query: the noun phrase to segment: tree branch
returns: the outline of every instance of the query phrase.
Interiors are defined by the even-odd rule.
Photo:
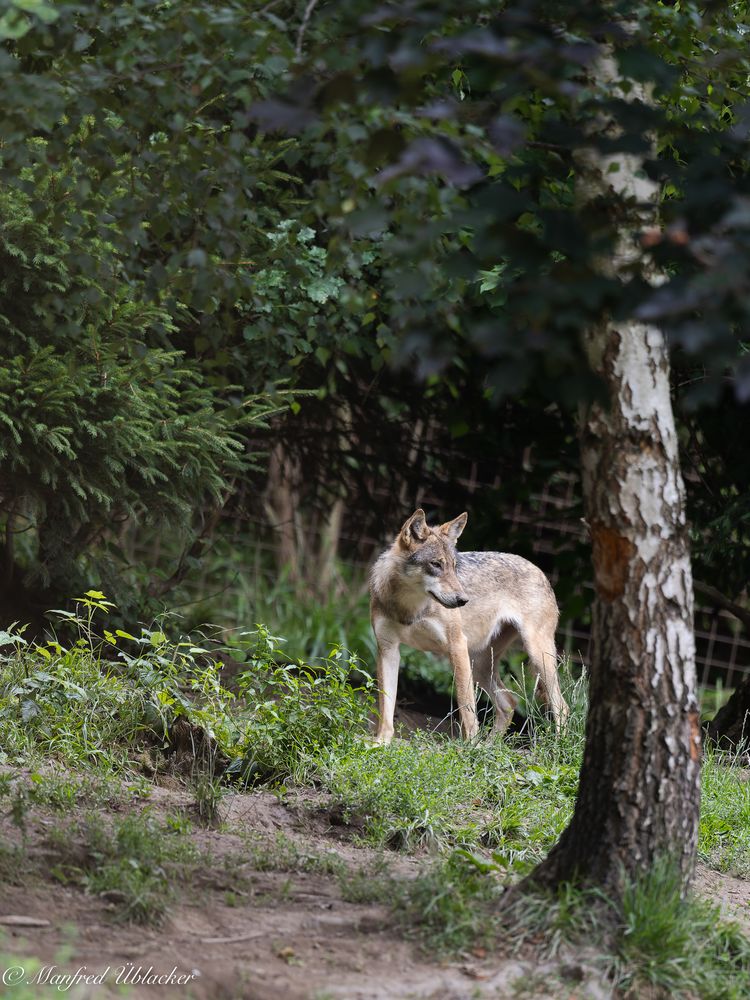
[[[718,607],[730,613],[742,623],[744,627],[750,631],[750,610],[736,603],[712,586],[696,580],[694,583],[695,590],[703,594],[707,597]]]
[[[297,57],[300,57],[302,52],[302,44],[309,20],[317,4],[318,0],[308,0],[308,1],[299,30],[295,50]]]
[[[166,579],[152,581],[147,590],[150,597],[161,598],[180,584],[189,570],[189,560],[193,558],[199,558],[218,523],[235,485],[232,481],[222,502],[214,507],[207,518],[201,531],[194,539],[192,543],[182,554],[174,572]]]

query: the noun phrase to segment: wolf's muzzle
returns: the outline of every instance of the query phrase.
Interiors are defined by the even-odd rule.
[[[430,590],[429,593],[442,605],[447,608],[452,609],[464,606],[468,603],[468,598],[460,594],[442,595]]]

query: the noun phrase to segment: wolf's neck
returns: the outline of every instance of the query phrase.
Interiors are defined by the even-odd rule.
[[[430,603],[430,598],[421,587],[401,575],[397,559],[388,551],[375,565],[372,578],[373,592],[378,602],[387,616],[403,625],[411,624],[423,617]]]

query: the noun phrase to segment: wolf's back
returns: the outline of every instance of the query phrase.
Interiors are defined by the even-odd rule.
[[[461,552],[457,554],[457,575],[469,598],[485,596],[488,592],[495,591],[526,604],[546,604],[551,601],[556,606],[556,602],[552,588],[546,576],[541,569],[527,559],[510,553],[488,552]]]

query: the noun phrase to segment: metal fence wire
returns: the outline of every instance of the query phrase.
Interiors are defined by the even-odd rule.
[[[705,686],[736,687],[750,672],[750,640],[744,637],[740,623],[726,611],[715,609],[696,602],[695,614],[696,664],[699,683]],[[517,505],[508,513],[508,520],[516,527],[524,527],[532,539],[533,552],[540,556],[552,556],[571,539],[581,540],[585,538],[585,528],[579,520],[565,515],[577,507],[580,485],[578,476],[559,473],[541,492],[532,495],[530,504],[524,507]],[[585,663],[590,655],[591,639],[590,628],[585,622],[569,620],[562,623],[558,636],[560,644],[573,659]],[[593,596],[593,585],[589,582],[583,585]],[[557,580],[553,569],[550,573],[553,585]]]
[[[548,569],[553,586],[559,577],[554,568],[554,556],[568,544],[585,540],[586,530],[580,519],[572,513],[580,509],[580,478],[574,474],[558,473],[545,486],[541,492],[533,493],[527,502],[515,504],[507,513],[505,519],[513,529],[522,529],[525,536],[531,539],[532,552]],[[750,640],[744,637],[739,622],[726,611],[715,609],[696,602],[695,614],[696,664],[699,683],[705,686],[736,687],[750,672]],[[574,661],[588,663],[591,649],[590,627],[586,621],[570,619],[562,622],[558,634],[558,643]],[[468,476],[459,480],[469,496],[489,485],[477,481],[476,469],[471,469]],[[441,500],[426,493],[416,498],[417,505],[439,506]],[[589,591],[593,600],[593,584],[585,581],[582,588]]]
[[[560,576],[555,569],[555,557],[568,546],[586,540],[586,530],[578,515],[580,508],[580,478],[574,474],[558,472],[543,488],[508,510],[504,518],[511,535],[516,531],[531,541],[532,556],[547,570],[554,587]],[[735,688],[750,672],[750,640],[744,637],[740,623],[728,613],[696,602],[695,614],[696,662],[699,683],[708,687]],[[369,567],[372,553],[381,550],[394,526],[383,526],[384,534],[378,539],[345,524],[341,533],[342,550],[348,554],[343,563],[363,579]],[[589,660],[591,648],[590,626],[586,620],[569,619],[561,622],[558,632],[558,645],[575,661],[586,664]],[[252,532],[255,548],[274,550],[273,533],[259,512],[248,516],[247,512],[235,529]],[[466,475],[455,480],[467,497],[466,507],[470,509],[470,498],[480,490],[491,489],[499,484],[480,481],[476,467],[470,467]],[[442,498],[423,491],[414,496],[414,505],[433,509],[442,507]],[[381,492],[385,495],[391,488],[389,483],[372,483],[372,502],[377,506]],[[593,584],[584,581],[582,588],[593,596]]]

